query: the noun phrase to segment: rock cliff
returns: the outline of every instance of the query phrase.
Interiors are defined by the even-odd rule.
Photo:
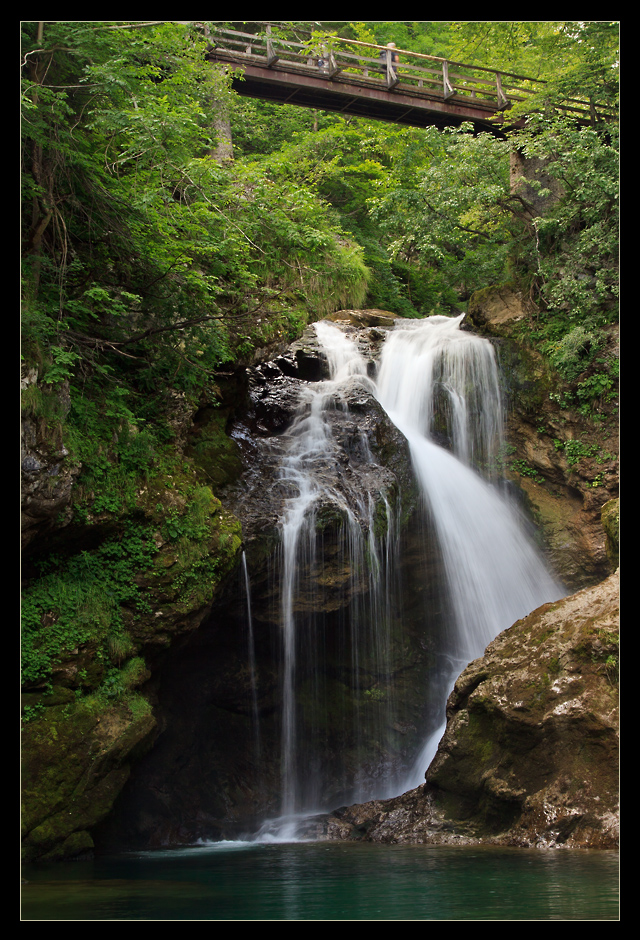
[[[64,447],[61,426],[68,404],[65,389],[38,400],[37,376],[26,375],[22,462],[26,587],[40,589],[40,571],[81,560],[94,585],[102,568],[113,575],[103,595],[79,594],[74,614],[65,626],[63,603],[46,590],[30,618],[38,669],[26,670],[23,691],[24,844],[27,858],[67,858],[92,849],[95,832],[122,846],[133,831],[146,844],[231,835],[277,804],[279,690],[274,649],[278,647],[277,571],[279,490],[275,473],[284,435],[294,418],[301,389],[326,377],[326,365],[310,330],[291,346],[220,378],[218,400],[193,403],[168,389],[163,393],[167,423],[175,438],[171,465],[140,478],[130,507],[80,513],[79,466]],[[611,844],[615,705],[617,655],[613,627],[604,612],[617,581],[575,595],[575,629],[562,625],[565,607],[538,611],[506,633],[523,648],[491,647],[491,668],[472,663],[450,700],[450,729],[426,786],[389,802],[333,814],[324,831],[343,837],[435,839],[503,839],[518,844]],[[330,649],[324,666],[327,700],[323,729],[330,764],[353,776],[359,744],[341,737],[340,696],[360,696],[364,725],[383,708],[389,686],[403,704],[378,743],[379,717],[372,718],[369,732],[378,754],[372,773],[387,773],[407,760],[429,717],[429,699],[422,695],[442,614],[438,549],[413,515],[417,497],[406,444],[363,382],[355,381],[329,416],[338,448],[322,472],[357,514],[354,492],[385,493],[388,503],[400,499],[402,540],[397,580],[404,597],[404,638],[397,637],[397,667],[387,676],[374,675],[365,660],[356,679]],[[474,327],[492,336],[509,377],[509,443],[514,449],[507,467],[556,573],[574,590],[601,580],[617,567],[617,463],[587,422],[549,396],[550,379],[542,362],[514,330],[523,311],[518,298],[491,298],[500,308],[494,317],[478,297],[470,312]],[[317,517],[317,536],[325,554],[322,588],[329,631],[350,630],[345,607],[368,591],[344,566],[341,517],[325,506]],[[381,311],[349,311],[333,315],[357,340],[372,369],[393,316]],[[239,574],[242,548],[250,567],[259,695],[254,703],[247,658],[245,587]],[[301,580],[299,606],[311,631],[318,604],[312,567]],[[271,755],[259,779],[252,754],[256,709],[262,719],[262,753]],[[529,769],[548,751],[545,780],[532,783]],[[582,734],[588,738],[572,764],[559,758]],[[579,613],[591,603],[604,611],[589,627]],[[497,669],[507,651],[520,682]],[[535,651],[543,658],[525,681],[526,657]],[[380,503],[374,514],[380,535],[389,521]],[[570,462],[570,440],[583,444],[582,456]],[[112,597],[119,592],[124,599],[114,616]],[[588,778],[580,760],[598,769]],[[434,577],[424,577],[426,555]],[[592,724],[586,713],[597,698]]]
[[[434,703],[428,680],[443,609],[441,559],[432,533],[416,509],[419,502],[407,442],[378,403],[365,377],[355,376],[328,403],[324,418],[331,432],[325,455],[316,464],[323,495],[314,508],[312,531],[305,532],[310,552],[297,563],[295,602],[297,652],[294,680],[300,749],[322,788],[319,798],[326,806],[335,794],[376,782],[382,774],[401,775],[411,762]],[[312,326],[283,354],[247,370],[247,406],[230,420],[228,427],[244,472],[220,491],[226,506],[241,523],[252,616],[253,676],[248,664],[246,585],[240,576],[216,596],[210,618],[160,667],[155,683],[158,721],[163,729],[156,747],[141,760],[110,820],[99,829],[100,844],[146,846],[205,838],[231,838],[253,829],[267,816],[278,815],[281,800],[282,642],[282,567],[280,524],[290,492],[279,470],[288,435],[309,387],[329,377],[326,357]],[[395,319],[378,311],[344,311],[334,317],[374,368],[378,348]],[[384,670],[378,660],[371,582],[363,552],[382,551],[386,538],[393,585],[384,602],[389,606],[379,618],[388,626]],[[207,438],[205,419],[197,434]]]
[[[470,299],[467,319],[469,326],[492,341],[495,346],[504,378],[507,418],[504,471],[522,494],[523,507],[535,523],[539,543],[545,552],[550,566],[569,589],[576,590],[606,577],[612,570],[601,514],[604,504],[618,498],[618,427],[616,398],[612,393],[590,401],[591,407],[579,403],[567,383],[530,340],[530,332],[538,312],[521,292],[506,285],[478,291]],[[618,357],[617,327],[606,327],[601,338],[600,360]],[[586,365],[582,377],[586,385],[597,373],[597,361]]]

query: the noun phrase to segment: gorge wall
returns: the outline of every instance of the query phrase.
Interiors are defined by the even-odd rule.
[[[535,308],[521,294],[506,286],[478,291],[470,300],[468,318],[474,329],[491,338],[496,345],[505,377],[508,397],[506,471],[521,492],[537,528],[551,567],[567,587],[577,589],[603,579],[616,565],[601,518],[602,507],[610,500],[618,498],[618,435],[617,402],[601,402],[599,415],[582,415],[575,405],[567,404],[566,384],[527,338]],[[617,357],[619,352],[618,327],[609,327],[603,353]]]
[[[24,705],[38,714],[24,726],[24,827],[27,858],[69,857],[92,848],[155,845],[237,835],[277,810],[280,784],[278,645],[278,481],[282,431],[292,424],[300,390],[326,377],[326,362],[309,330],[296,344],[221,379],[219,406],[205,402],[194,413],[179,396],[166,399],[178,449],[185,457],[183,473],[141,484],[137,508],[156,532],[151,564],[135,573],[148,598],[148,610],[125,612],[130,646],[120,654],[119,667],[129,666],[127,696],[88,702],[107,672],[89,643],[60,655],[48,686],[26,683]],[[407,795],[408,804],[388,803],[374,825],[371,809],[335,814],[323,832],[349,838],[382,831],[393,812],[420,833],[437,829],[464,838],[493,838],[518,826],[524,844],[610,845],[614,826],[604,820],[615,811],[615,715],[617,636],[614,619],[617,474],[615,430],[594,426],[553,397],[557,383],[517,331],[525,312],[516,294],[495,291],[472,299],[468,319],[475,329],[493,338],[506,375],[509,398],[507,473],[554,572],[578,598],[533,614],[493,643],[486,661],[474,662],[460,678],[449,704],[448,729],[424,790]],[[446,615],[437,541],[415,512],[418,500],[406,442],[362,383],[355,382],[329,417],[342,457],[323,468],[326,479],[353,506],[353,493],[386,494],[387,504],[400,505],[398,530],[391,532],[384,500],[372,502],[379,546],[395,541],[394,598],[403,608],[392,617],[390,671],[381,676],[373,655],[358,664],[359,682],[354,684],[350,643],[371,584],[345,564],[344,519],[328,509],[316,515],[317,543],[322,545],[322,565],[311,557],[299,583],[298,612],[312,636],[323,635],[324,714],[303,732],[322,737],[331,787],[323,795],[326,804],[355,789],[362,748],[374,756],[369,774],[400,778],[434,717],[437,688],[429,692],[434,649]],[[60,443],[53,447],[44,424],[26,420],[23,457],[27,519],[27,573],[46,547],[89,550],[110,539],[115,525],[106,513],[81,525],[72,520],[73,478]],[[356,334],[373,369],[392,316],[380,311],[342,311],[333,316]],[[551,762],[543,785],[535,788],[518,753],[566,753],[582,753],[588,772]],[[341,717],[356,693],[363,704],[358,735],[345,733]],[[182,543],[162,534],[157,506],[183,520]],[[525,676],[517,658],[534,649],[544,652],[542,665]],[[516,640],[508,650],[515,667],[509,676],[496,668],[502,644]],[[603,613],[586,627],[580,610],[598,603]],[[301,686],[318,680],[311,661],[302,667]],[[572,462],[568,441],[579,441],[584,455]],[[491,751],[498,727],[504,747]],[[373,471],[364,446],[376,457]],[[606,533],[600,517],[606,505]]]

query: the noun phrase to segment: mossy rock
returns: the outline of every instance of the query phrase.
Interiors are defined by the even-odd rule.
[[[41,858],[41,861],[54,861],[75,858],[92,854],[94,846],[93,839],[88,831],[84,830],[82,831],[73,833],[60,844],[56,845],[53,849]]]
[[[107,705],[96,698],[71,706],[55,706],[45,709],[43,716],[24,725],[22,747],[22,799],[23,852],[26,860],[69,857],[91,849],[89,831],[108,814],[130,773],[130,764],[146,747],[155,734],[156,723],[151,711],[132,711],[124,702]]]
[[[191,457],[198,468],[203,471],[209,484],[215,489],[228,483],[235,481],[244,469],[240,450],[235,441],[226,434],[227,413],[210,407],[202,411],[190,436],[189,443],[185,451],[186,456]]]

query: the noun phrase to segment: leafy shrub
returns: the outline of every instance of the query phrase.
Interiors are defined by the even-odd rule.
[[[549,357],[551,362],[560,373],[570,382],[586,369],[599,345],[597,336],[594,332],[586,329],[581,324],[574,327],[564,336],[562,340],[553,347]]]
[[[94,552],[83,551],[65,563],[52,560],[48,571],[24,592],[22,607],[22,655],[23,681],[29,683],[47,680],[53,666],[74,650],[85,645],[104,650],[105,654],[117,660],[125,657],[131,650],[124,631],[120,608],[125,603],[135,609],[146,609],[146,602],[135,581],[135,576],[139,571],[149,567],[157,550],[149,532],[139,525],[128,522],[121,537],[108,540]]]

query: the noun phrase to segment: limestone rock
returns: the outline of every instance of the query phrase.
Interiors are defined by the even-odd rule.
[[[402,318],[397,315],[388,311],[375,308],[366,308],[368,309],[356,310],[350,309],[337,311],[327,318],[333,321],[346,321],[358,327],[381,327],[392,328],[397,320]]]
[[[483,657],[471,663],[460,676],[448,701],[446,731],[426,775],[426,785],[396,798],[340,809],[326,822],[325,837],[387,842],[464,843],[485,842],[503,845],[610,849],[617,847],[619,821],[618,798],[618,688],[619,578],[617,572],[601,583],[550,605],[546,604],[501,633],[488,647]]]
[[[511,193],[517,195],[522,201],[523,208],[530,218],[547,214],[565,193],[562,183],[554,176],[548,172],[549,161],[545,158],[535,157],[526,157],[520,152],[514,149],[510,155],[510,187]],[[529,181],[534,181],[539,184],[538,189],[532,186]],[[540,190],[544,191],[548,195],[541,195]]]
[[[326,357],[312,325],[282,356],[248,370],[248,411],[230,424],[229,434],[238,447],[244,469],[241,477],[224,489],[224,503],[241,520],[246,551],[255,560],[256,554],[266,555],[273,548],[284,501],[289,494],[279,479],[278,468],[286,443],[286,434],[304,405],[306,387],[330,377]],[[418,499],[407,441],[382,409],[365,377],[354,377],[335,402],[335,407],[326,410],[325,419],[331,426],[335,449],[327,457],[320,472],[327,489],[340,494],[357,517],[361,511],[358,493],[386,493],[391,503],[402,496],[404,512],[408,515]],[[387,319],[389,327],[396,319],[379,311],[343,311],[331,317],[356,343],[374,371],[377,352],[386,335],[386,328],[369,326],[369,320]],[[346,317],[347,312],[367,314],[365,326]],[[321,528],[331,528],[330,506],[322,507],[320,516],[328,523]],[[334,522],[338,526],[341,520],[335,515]]]
[[[505,327],[516,322],[523,320],[527,315],[528,307],[521,292],[517,292],[505,285],[487,287],[474,293],[470,298],[467,319],[474,327],[483,332],[489,332],[493,335],[502,335]]]
[[[619,556],[619,499],[611,500],[604,504],[601,511],[601,518],[606,537],[606,551],[612,565],[617,568]]]

